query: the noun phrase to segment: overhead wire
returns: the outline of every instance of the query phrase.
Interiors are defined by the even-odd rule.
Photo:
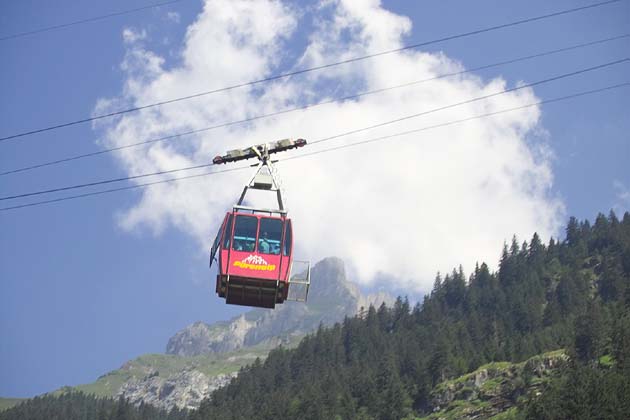
[[[402,88],[414,86],[431,81],[447,78],[515,63],[547,56],[600,44],[630,37],[630,33],[614,36],[551,50],[475,67],[456,72],[446,73],[433,77],[354,94],[290,108],[274,112],[200,128],[142,141],[83,154],[76,155],[10,170],[0,172],[0,176],[3,176],[73,161],[140,146],[177,139],[191,135],[272,117],[334,103],[356,99],[366,96]]]
[[[630,82],[625,82],[617,84],[564,96],[541,101],[507,109],[488,113],[466,118],[433,125],[392,134],[361,141],[345,144],[311,152],[307,152],[299,155],[284,158],[281,162],[338,150],[402,136],[458,124],[470,121],[515,111],[533,107],[562,101],[601,92],[630,86]]]
[[[495,93],[448,105],[413,114],[373,125],[349,131],[309,142],[311,145],[332,140],[338,138],[389,125],[403,121],[459,106],[476,102],[494,97],[500,95],[532,87],[573,76],[600,69],[630,61],[630,58],[625,58],[613,61],[572,72],[563,74],[549,78],[503,90]]]
[[[389,125],[421,116],[467,104],[473,103],[500,95],[524,89],[562,79],[578,75],[630,61],[630,58],[625,58],[558,75],[527,84],[521,85],[490,94],[432,109],[383,122],[312,141],[308,144],[312,145],[325,142],[342,137]],[[8,196],[0,197],[0,201],[3,201],[70,190],[112,183],[132,180],[141,178],[197,169],[214,165],[211,162],[182,168],[117,178],[98,181],[24,193]]]
[[[608,0],[600,2],[523,19],[448,36],[375,53],[351,58],[344,60],[271,76],[256,80],[210,90],[176,98],[93,116],[76,120],[13,134],[0,137],[0,142],[80,124],[121,115],[129,113],[182,101],[240,88],[268,82],[337,66],[404,51],[466,37],[503,29],[550,18],[600,7],[628,0]]]
[[[153,185],[173,182],[188,179],[203,177],[216,174],[237,171],[250,168],[250,165],[246,166],[231,168],[198,174],[185,176],[163,180],[155,181],[146,183],[114,188],[75,195],[25,204],[10,207],[0,208],[0,211],[12,210],[21,208],[53,203],[92,196],[122,191],[149,187]]]
[[[554,103],[616,89],[630,86],[630,82],[619,83],[601,88],[584,91],[560,97],[540,101],[520,106],[478,115],[458,120],[451,121],[393,134],[341,145],[288,157],[282,160],[284,161],[293,160],[365,144],[430,130],[485,118],[524,109],[531,107]],[[39,201],[7,207],[0,208],[0,211],[6,211],[54,203],[88,197],[135,189],[146,188],[157,184],[161,184],[208,176],[226,172],[239,171],[251,168],[251,165],[247,165],[228,169],[208,172],[200,174],[190,175],[147,183],[109,189],[58,198],[54,199]]]
[[[146,10],[178,3],[185,0],[172,0],[168,1],[165,1],[131,9],[124,10],[78,20],[61,24],[54,25],[37,29],[12,34],[8,35],[0,36],[0,41],[5,41],[22,37],[69,27],[92,22],[103,20],[114,17],[135,13]]]
[[[187,167],[161,171],[151,173],[135,175],[86,183],[40,191],[4,197],[0,198],[1,201],[37,195],[46,194],[70,190],[74,189],[90,187],[107,184],[126,181],[154,176],[169,174],[179,172],[186,171],[208,167],[214,165],[211,161],[210,163],[196,165]]]

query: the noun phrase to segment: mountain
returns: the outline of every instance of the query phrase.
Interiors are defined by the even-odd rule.
[[[287,301],[273,310],[263,309],[255,309],[230,320],[211,325],[201,322],[195,322],[177,333],[169,340],[166,349],[167,354],[183,356],[193,356],[208,353],[226,352],[261,344],[266,344],[271,347],[287,343],[293,337],[301,336],[318,328],[320,324],[328,326],[340,321],[346,316],[354,316],[361,307],[368,308],[370,304],[378,307],[384,302],[390,305],[395,300],[389,294],[381,293],[364,296],[358,287],[347,279],[343,261],[339,258],[329,257],[315,264],[311,272],[311,285],[307,304]]]
[[[315,264],[311,272],[311,286],[307,303],[286,302],[273,309],[254,309],[232,319],[210,325],[202,322],[196,322],[176,333],[168,342],[165,354],[148,354],[127,362],[120,368],[103,375],[91,384],[63,388],[59,393],[77,390],[103,397],[123,397],[135,404],[146,403],[163,409],[180,408],[190,409],[198,407],[200,402],[215,390],[227,384],[237,373],[240,368],[252,363],[258,358],[264,359],[270,350],[280,345],[287,349],[295,347],[304,335],[315,330],[321,325],[332,325],[370,305],[393,304],[394,298],[384,292],[365,296],[356,285],[347,279],[343,261],[338,258],[330,257]]]

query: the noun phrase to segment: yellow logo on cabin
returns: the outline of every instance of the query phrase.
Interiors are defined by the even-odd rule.
[[[266,260],[259,256],[251,255],[241,261],[235,261],[233,264],[234,266],[246,269],[261,271],[273,271],[277,268],[275,264],[268,264]]]

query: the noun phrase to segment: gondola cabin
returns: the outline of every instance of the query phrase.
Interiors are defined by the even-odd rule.
[[[226,214],[221,228],[215,240],[212,251],[218,258],[218,271],[216,283],[216,291],[219,296],[225,298],[227,303],[241,305],[272,308],[278,303],[283,303],[288,295],[292,260],[292,222],[283,214],[275,216],[270,213],[262,214],[253,209],[247,212],[242,209],[235,208],[232,212]]]
[[[221,164],[254,158],[260,160],[254,174],[244,188],[238,202],[225,217],[211,249],[210,262],[217,261],[218,269],[216,284],[216,291],[219,296],[226,299],[225,303],[257,307],[272,308],[286,300],[306,301],[310,284],[310,262],[293,260],[293,233],[291,220],[287,216],[275,170],[269,155],[303,146],[307,143],[304,139],[292,140],[286,139],[269,144],[256,145],[245,149],[229,151],[225,156],[218,156],[213,159],[214,164]],[[249,188],[275,193],[278,203],[278,209],[265,209],[241,205]],[[296,265],[301,265],[301,269],[295,271]]]

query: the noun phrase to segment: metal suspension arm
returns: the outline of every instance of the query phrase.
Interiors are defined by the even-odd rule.
[[[234,162],[249,159],[256,158],[262,161],[268,160],[270,154],[272,154],[288,150],[305,146],[307,143],[305,139],[298,139],[296,140],[288,139],[281,140],[269,143],[256,145],[243,149],[238,149],[229,151],[223,156],[216,156],[213,160],[213,164],[224,164],[230,162]]]
[[[293,140],[289,139],[285,139],[274,142],[261,144],[242,149],[228,151],[226,155],[222,156],[216,156],[213,160],[213,164],[221,164],[254,158],[259,160],[254,173],[244,188],[235,207],[245,209],[242,205],[246,194],[249,188],[270,191],[275,191],[278,204],[278,210],[271,210],[286,215],[279,181],[278,181],[273,164],[275,161],[270,160],[270,155],[276,153],[300,147],[306,146],[306,140],[302,139]]]

